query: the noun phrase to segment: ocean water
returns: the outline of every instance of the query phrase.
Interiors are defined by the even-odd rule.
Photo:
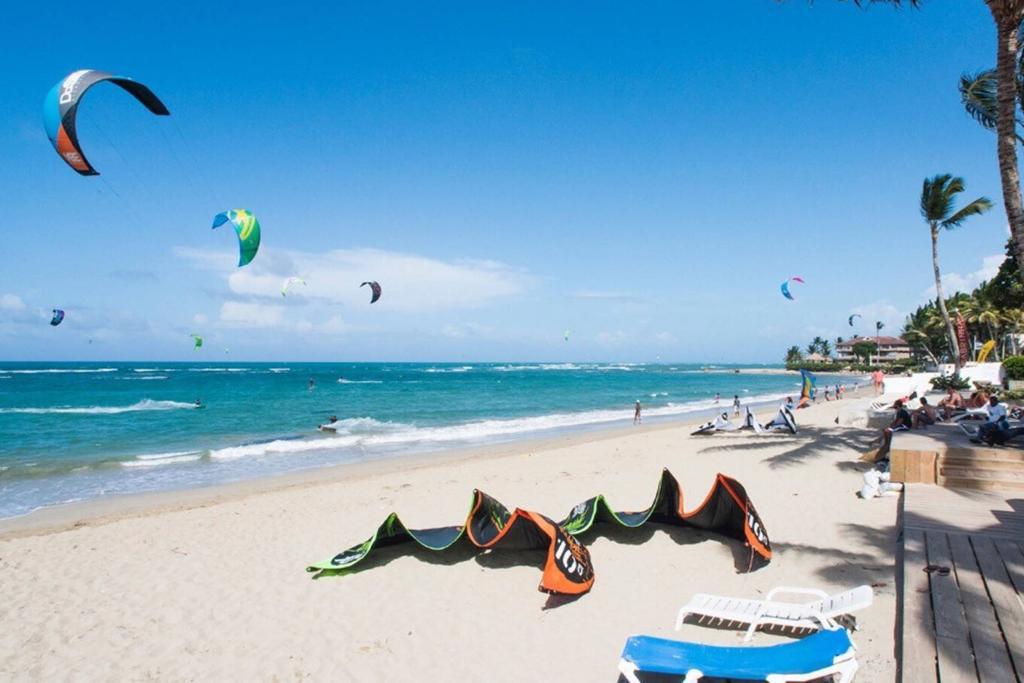
[[[514,363],[434,364],[343,363],[335,364],[35,363],[0,363],[0,518],[24,514],[41,507],[103,496],[203,486],[305,469],[475,444],[490,443],[631,423],[634,400],[642,401],[646,421],[713,412],[716,391],[727,408],[736,394],[745,403],[768,405],[799,392],[799,378],[793,375],[737,373],[732,366]],[[333,414],[339,418],[337,434],[329,435],[315,429]],[[819,376],[819,383],[850,383],[850,378]],[[770,418],[773,408],[763,408],[761,417]]]

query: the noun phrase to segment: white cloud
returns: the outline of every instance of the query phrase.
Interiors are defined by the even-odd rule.
[[[225,301],[222,305],[220,311],[220,321],[231,325],[246,327],[278,327],[284,323],[284,310],[282,306],[259,303],[232,301]]]
[[[11,311],[20,311],[25,309],[25,305],[19,296],[12,294],[5,294],[0,297],[0,310]]]
[[[953,272],[942,274],[942,282],[945,296],[949,297],[956,292],[970,292],[982,282],[992,279],[997,273],[1000,266],[1005,259],[1005,255],[1001,254],[983,257],[981,268],[965,275]],[[936,295],[935,285],[933,284],[923,292],[923,296],[932,300]]]
[[[193,316],[193,320],[194,324],[199,325],[204,325],[208,323],[208,318],[205,314],[198,313]]]
[[[227,273],[228,286],[235,295],[280,300],[280,289],[284,278],[293,275],[301,276],[309,285],[296,291],[302,298],[349,306],[367,306],[369,299],[369,288],[360,288],[360,282],[372,280],[380,282],[385,293],[375,307],[399,311],[414,311],[476,308],[497,300],[521,294],[532,286],[535,279],[525,271],[499,262],[487,260],[466,260],[444,261],[424,256],[372,249],[342,249],[325,252],[312,252],[261,250],[258,258],[245,268],[237,269],[221,253],[176,247],[175,253],[201,269],[216,270]]]
[[[628,292],[604,290],[597,290],[583,289],[572,292],[570,296],[574,298],[586,300],[611,301],[634,301],[637,299],[636,295]]]
[[[474,322],[467,322],[460,324],[445,324],[441,330],[441,335],[447,337],[455,339],[459,339],[471,336],[482,337],[491,337],[495,331],[494,327]]]
[[[614,331],[602,331],[597,334],[595,338],[598,344],[610,346],[618,346],[625,342],[630,337],[623,330],[616,330]]]

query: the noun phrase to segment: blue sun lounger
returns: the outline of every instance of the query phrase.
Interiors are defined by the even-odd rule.
[[[850,683],[858,667],[855,657],[855,648],[845,628],[822,630],[801,640],[772,646],[746,647],[711,646],[646,636],[633,636],[627,639],[619,664],[619,670],[629,683],[642,683],[637,674],[642,672],[683,676],[685,683],[695,683],[703,676],[774,683],[808,681],[831,674],[839,674],[839,683]]]

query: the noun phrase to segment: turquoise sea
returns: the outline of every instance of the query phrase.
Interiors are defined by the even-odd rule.
[[[761,404],[764,418],[770,418],[775,402],[799,392],[799,378],[792,375],[737,373],[732,366],[535,363],[412,364],[395,363],[279,364],[253,363],[0,363],[0,517],[19,515],[41,507],[102,496],[202,486],[330,465],[468,445],[550,435],[558,431],[590,429],[631,423],[634,400],[642,401],[645,419],[655,421],[713,412],[716,391],[726,407],[737,394],[744,403]],[[322,433],[315,428],[333,414],[339,418],[337,435]],[[819,383],[850,383],[850,378],[820,376]]]

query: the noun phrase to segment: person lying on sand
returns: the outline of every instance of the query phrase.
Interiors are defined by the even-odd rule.
[[[947,421],[951,418],[954,411],[963,409],[965,404],[963,397],[954,387],[948,387],[947,394],[937,405],[943,410],[943,420]]]
[[[920,397],[920,407],[912,413],[912,428],[925,428],[936,423],[937,418],[937,412],[935,407],[929,404],[926,397]]]

